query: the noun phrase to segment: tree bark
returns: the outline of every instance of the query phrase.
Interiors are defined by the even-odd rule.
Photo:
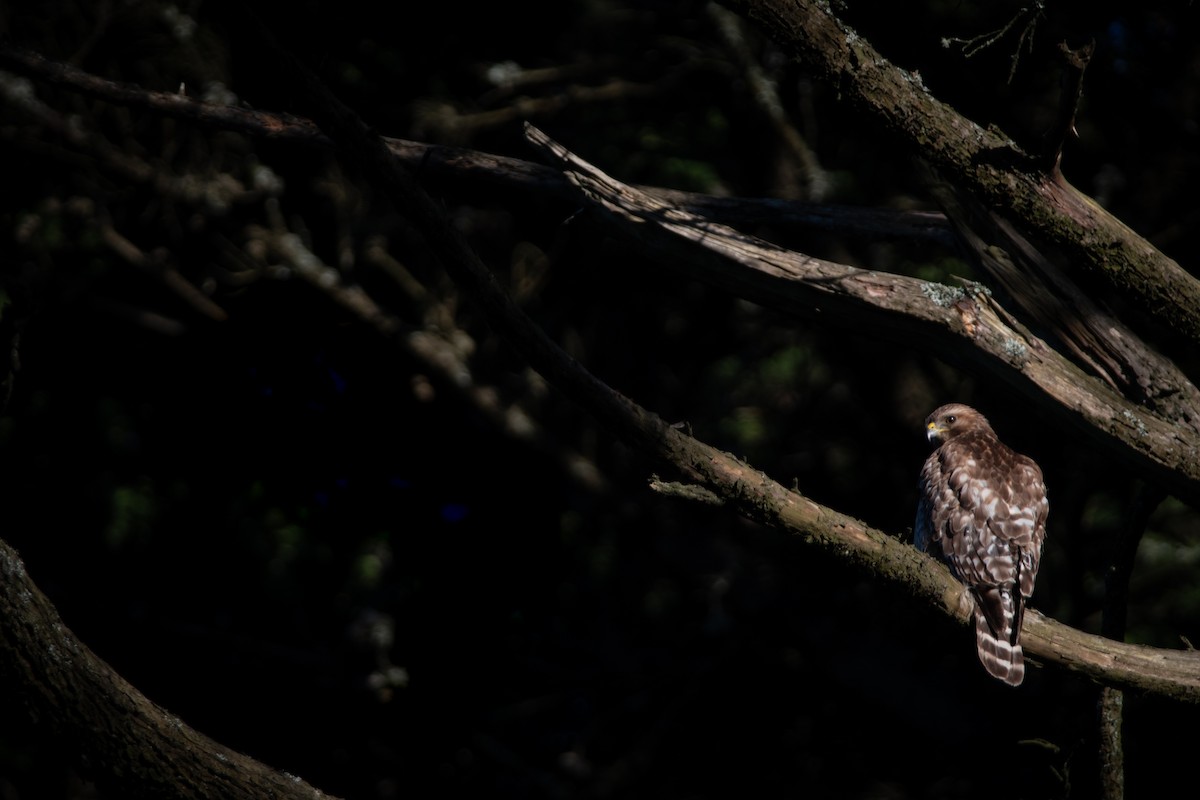
[[[820,318],[824,324],[890,338],[898,337],[952,359],[975,364],[1005,381],[1092,438],[1140,472],[1168,485],[1183,498],[1200,499],[1200,433],[1157,415],[1118,394],[1111,387],[1090,376],[1024,328],[981,287],[956,288],[895,274],[858,269],[793,252],[673,207],[609,177],[529,125],[526,136],[551,160],[561,165],[584,199],[616,234],[656,254],[664,264],[737,295],[788,313]],[[1174,393],[1185,396],[1190,386],[1181,375]],[[1173,386],[1166,383],[1158,389],[1171,394]]]
[[[1200,343],[1200,282],[1143,238],[1067,183],[1057,169],[1045,169],[1041,159],[1026,153],[1002,133],[981,127],[930,95],[918,76],[892,65],[864,39],[834,16],[829,3],[818,0],[726,0],[722,3],[760,25],[764,32],[812,72],[814,79],[837,91],[842,100],[866,116],[869,122],[930,163],[939,174],[1005,216],[1035,238],[1060,251],[1068,264],[1107,280],[1116,290],[1191,342]]]
[[[329,797],[296,776],[274,770],[203,735],[146,698],[87,647],[64,625],[55,608],[29,577],[16,551],[0,540],[0,683],[22,703],[39,729],[79,759],[80,771],[113,797],[186,800],[244,798],[312,798]]]

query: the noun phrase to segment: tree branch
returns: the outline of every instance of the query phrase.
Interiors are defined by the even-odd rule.
[[[1102,304],[1088,296],[1059,266],[1004,219],[970,196],[939,182],[929,187],[951,221],[972,264],[1027,314],[1033,325],[1071,353],[1083,365],[1136,405],[1143,405],[1165,420],[1189,427],[1194,433],[1200,433],[1200,391],[1174,363],[1157,352]]]
[[[135,85],[102,79],[72,66],[49,61],[35,53],[0,42],[0,66],[50,85],[121,105],[192,122],[203,127],[231,131],[259,139],[289,142],[300,146],[327,149],[333,145],[311,120],[289,114],[212,104],[185,95],[154,92]],[[787,201],[774,198],[728,198],[660,188],[639,186],[656,197],[730,225],[804,226],[868,237],[923,241],[949,248],[954,244],[954,235],[943,215],[937,212],[903,211]],[[561,198],[567,202],[575,202],[574,190],[557,169],[524,160],[471,150],[383,137],[393,155],[418,176],[437,180],[443,187],[469,186],[474,197],[491,188],[509,201],[516,193]],[[142,171],[131,171],[132,177],[141,180]]]
[[[548,158],[562,165],[567,176],[615,233],[655,253],[664,264],[673,265],[685,274],[777,310],[805,316],[820,316],[824,323],[904,340],[953,358],[970,360],[1045,404],[1062,417],[1139,470],[1171,485],[1182,497],[1200,498],[1200,433],[1153,414],[1089,376],[1029,332],[1014,327],[1011,317],[983,291],[958,289],[899,275],[859,269],[795,253],[673,207],[616,181],[527,124],[527,137]]]
[[[115,797],[142,798],[149,800],[205,798],[314,798],[329,797],[296,776],[280,772],[224,746],[198,732],[147,699],[83,644],[64,624],[52,604],[30,579],[16,551],[0,540],[0,685],[20,699],[41,730],[56,738],[89,766],[88,775]]]
[[[1190,341],[1200,344],[1200,281],[1055,173],[1041,169],[1038,159],[1020,150],[1012,140],[982,128],[931,96],[916,75],[894,66],[832,13],[829,3],[818,0],[725,0],[724,4],[758,23],[765,32],[850,105],[926,160],[943,176],[1021,226],[1026,232],[1062,252],[1067,263],[1106,279],[1115,289]]]

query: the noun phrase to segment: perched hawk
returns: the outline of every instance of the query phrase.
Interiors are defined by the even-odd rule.
[[[1042,472],[1036,463],[1000,442],[983,414],[963,404],[949,404],[936,409],[926,420],[927,438],[941,445],[927,458],[918,481],[920,496],[914,530],[915,546],[945,561],[954,575],[969,589],[973,598],[978,656],[989,673],[1010,685],[1019,685],[1024,677],[1023,652],[1019,642],[1024,606],[1033,591],[1043,546],[1048,503]]]

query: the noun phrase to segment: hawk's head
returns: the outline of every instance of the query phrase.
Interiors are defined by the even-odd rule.
[[[931,442],[942,443],[968,432],[991,429],[986,418],[976,410],[963,404],[953,403],[938,408],[926,418],[926,437]]]

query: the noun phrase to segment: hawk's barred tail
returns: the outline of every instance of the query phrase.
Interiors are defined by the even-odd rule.
[[[1022,684],[1025,672],[1022,647],[1018,644],[1012,644],[994,636],[985,616],[977,606],[975,614],[976,635],[978,656],[986,670],[993,676],[1013,686]]]

